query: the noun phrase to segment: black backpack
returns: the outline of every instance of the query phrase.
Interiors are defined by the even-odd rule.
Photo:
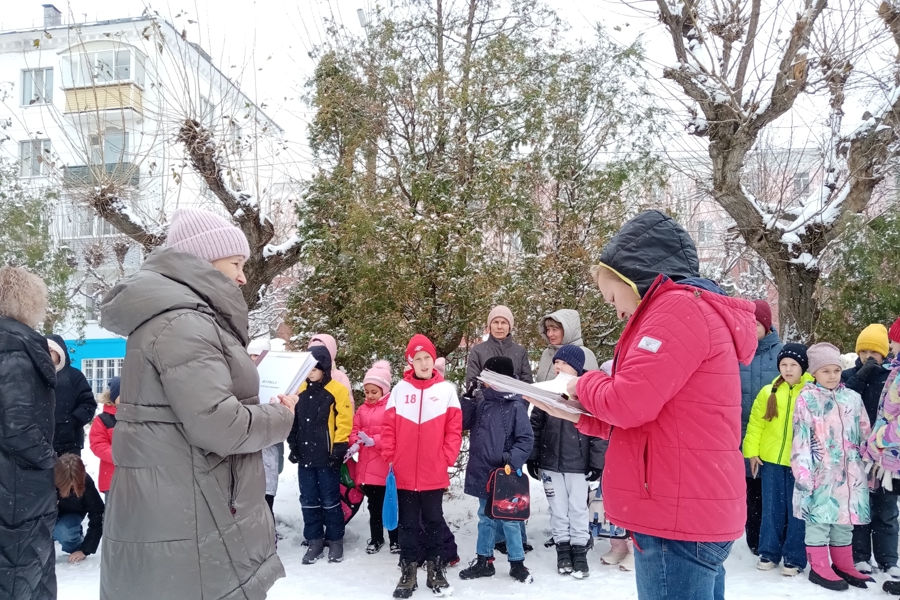
[[[116,416],[110,413],[102,412],[98,417],[107,429],[113,429],[117,423]]]

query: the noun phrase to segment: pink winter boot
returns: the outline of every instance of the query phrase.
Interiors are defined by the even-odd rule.
[[[810,566],[809,581],[830,590],[837,591],[844,591],[849,589],[849,584],[836,574],[832,568],[829,559],[829,548],[826,546],[807,546],[807,555]]]
[[[858,588],[867,589],[866,582],[876,582],[873,578],[858,571],[854,566],[852,554],[852,546],[830,546],[830,553],[834,572],[850,585]]]

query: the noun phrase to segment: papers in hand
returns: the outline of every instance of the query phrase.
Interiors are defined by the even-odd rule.
[[[317,362],[310,352],[281,352],[263,351],[258,357],[256,362],[260,379],[259,399],[261,404],[269,403],[280,395],[295,394]]]
[[[573,414],[589,414],[578,400],[569,398],[566,394],[567,385],[574,377],[570,375],[560,374],[555,379],[535,384],[529,384],[510,377],[489,371],[483,371],[478,379],[487,384],[498,391],[526,396]]]

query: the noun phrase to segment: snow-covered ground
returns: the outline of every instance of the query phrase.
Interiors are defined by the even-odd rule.
[[[549,519],[547,505],[541,485],[532,482],[533,513],[528,525],[528,533],[535,550],[527,555],[525,563],[533,573],[535,583],[528,585],[519,584],[508,577],[508,563],[503,555],[496,557],[497,576],[487,580],[461,581],[458,576],[459,570],[475,556],[477,500],[457,492],[444,503],[445,516],[456,537],[463,563],[448,570],[448,578],[454,589],[453,597],[505,599],[564,597],[568,600],[601,598],[605,600],[637,598],[634,575],[599,563],[599,556],[608,550],[607,542],[600,541],[589,555],[591,573],[589,579],[579,580],[557,574],[555,570],[555,549],[543,547],[543,542],[549,535]],[[390,598],[399,576],[396,566],[398,557],[389,553],[386,548],[376,555],[366,555],[365,548],[368,532],[368,512],[365,505],[347,526],[345,541],[345,560],[338,564],[330,564],[323,560],[308,566],[301,565],[302,518],[299,504],[296,472],[288,462],[281,478],[275,504],[277,528],[286,538],[279,542],[278,551],[288,576],[278,581],[269,594],[270,600],[323,599],[335,600],[350,599]],[[781,598],[825,599],[839,597],[808,582],[805,575],[790,579],[782,577],[778,570],[765,573],[755,570],[756,559],[742,541],[737,541],[726,566],[727,570],[726,598],[755,600]],[[89,556],[82,564],[70,565],[57,545],[57,571],[60,600],[95,600],[98,596],[100,565],[100,555]],[[841,598],[887,597],[880,588],[887,575],[878,574],[878,585],[870,585],[869,591],[852,589],[840,594]],[[433,595],[425,586],[425,572],[420,570],[419,587],[413,598],[427,598]],[[99,462],[88,449],[83,454],[89,471],[95,478]]]

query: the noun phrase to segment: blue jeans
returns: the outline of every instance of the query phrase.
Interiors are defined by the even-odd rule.
[[[495,533],[495,543],[506,542],[506,537],[504,529],[503,521],[496,520]],[[523,545],[527,542],[527,537],[525,521],[519,521],[521,538]]]
[[[638,533],[633,533],[636,544],[634,556],[637,587],[639,600],[724,600],[725,582],[725,572],[724,563],[730,552],[733,542],[698,542],[676,541]]]
[[[524,552],[520,526],[523,522],[492,519],[485,514],[487,500],[480,497],[478,513],[479,520],[477,529],[478,533],[476,551],[479,556],[493,557],[495,542],[495,527],[499,526],[503,528],[506,538],[508,557],[510,562],[524,560]]]
[[[323,538],[327,541],[337,541],[342,539],[344,535],[344,518],[340,494],[340,471],[329,468],[310,468],[298,467],[298,476],[300,492],[300,500],[304,523],[303,535],[306,540],[318,540]]]
[[[759,556],[777,565],[783,558],[784,563],[803,569],[807,567],[805,536],[805,522],[793,516],[792,499],[795,481],[790,467],[764,462],[759,470],[762,481],[763,513],[760,535]]]
[[[70,554],[76,551],[80,550],[83,540],[82,517],[74,513],[70,513],[59,516],[53,532],[53,539],[61,543],[63,552]]]

